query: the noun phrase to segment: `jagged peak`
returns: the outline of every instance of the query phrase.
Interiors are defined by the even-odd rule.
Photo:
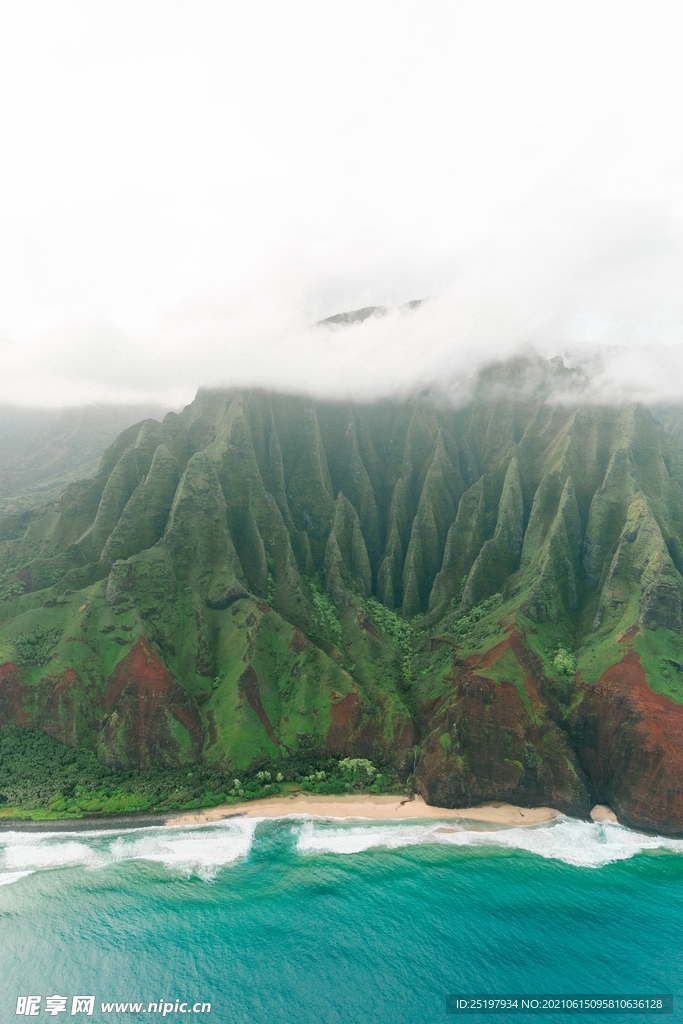
[[[327,588],[336,604],[340,606],[347,602],[346,579],[365,596],[371,596],[372,577],[369,559],[357,512],[351,503],[340,490],[335,503],[335,509],[325,551],[324,567]]]
[[[335,327],[361,323],[372,317],[383,317],[393,310],[389,307],[381,305],[371,305],[355,310],[334,314],[317,322],[317,326]],[[394,309],[408,312],[419,308],[426,299],[413,299]]]
[[[475,391],[475,398],[490,400],[503,396],[510,396],[516,401],[545,400],[556,394],[578,397],[588,387],[589,379],[583,368],[567,366],[560,355],[547,359],[530,349],[525,353],[515,355],[503,361],[493,362],[480,370]]]
[[[576,504],[576,493],[571,475],[568,475],[565,482],[560,500],[558,511],[558,517],[566,514],[567,509],[571,508],[572,514],[575,507],[578,513],[578,508]]]

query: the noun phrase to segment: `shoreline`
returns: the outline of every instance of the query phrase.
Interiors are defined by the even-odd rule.
[[[363,794],[325,795],[301,792],[285,796],[280,795],[228,805],[218,806],[201,811],[180,813],[167,818],[165,824],[172,826],[203,824],[238,815],[262,818],[274,818],[292,815],[306,815],[332,818],[370,820],[453,820],[472,821],[501,826],[516,827],[534,825],[553,820],[561,813],[556,809],[547,807],[526,808],[495,801],[476,807],[449,809],[428,805],[417,795],[411,799],[398,795],[379,795]]]
[[[427,805],[421,796],[406,797],[400,794],[360,794],[324,795],[300,791],[293,793],[187,811],[94,815],[90,817],[37,820],[22,818],[0,818],[0,832],[83,832],[156,827],[182,827],[207,824],[234,817],[273,818],[303,815],[330,819],[367,821],[458,820],[465,828],[468,821],[472,826],[519,827],[535,825],[552,821],[562,813],[554,807],[524,807],[500,801],[492,801],[473,807],[451,809]],[[591,810],[590,820],[597,822],[617,822],[616,814],[606,805],[597,805]]]
[[[452,809],[428,805],[417,795],[411,799],[399,794],[379,795],[363,794],[326,795],[299,792],[188,811],[116,814],[87,817],[38,820],[23,818],[0,818],[0,832],[82,832],[155,827],[179,827],[205,824],[239,816],[262,818],[275,818],[293,815],[306,815],[336,819],[379,820],[460,820],[505,827],[515,827],[533,825],[553,820],[561,813],[556,808],[542,807],[527,808],[496,801],[475,807]]]
[[[139,814],[132,813],[73,818],[57,818],[42,820],[36,820],[25,818],[10,818],[0,819],[0,832],[67,832],[107,830],[115,830],[121,828],[141,828],[157,826],[164,826],[168,818],[168,814],[143,812]]]

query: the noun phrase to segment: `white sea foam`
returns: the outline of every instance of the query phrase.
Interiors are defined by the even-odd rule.
[[[188,875],[195,873],[204,878],[214,877],[218,870],[248,854],[252,844],[255,830],[260,819],[240,817],[222,823],[185,830],[164,830],[155,834],[121,835],[110,845],[110,854],[116,861],[133,860],[145,860],[161,863],[171,870]]]
[[[30,837],[35,841],[27,841],[24,834],[18,842],[10,842],[5,847],[1,866],[11,869],[22,869],[43,870],[52,868],[81,865],[96,866],[103,860],[102,855],[85,842],[53,834]]]
[[[481,826],[470,829],[454,821],[402,822],[381,821],[349,822],[296,815],[285,819],[296,837],[296,850],[301,854],[356,854],[375,848],[394,849],[429,844],[451,847],[469,847],[519,850],[579,867],[599,868],[650,851],[660,850],[683,855],[683,840],[635,832],[617,824],[584,822],[562,816],[554,821],[534,826],[483,830]],[[78,867],[95,870],[130,861],[158,862],[173,874],[211,879],[225,867],[249,855],[260,818],[238,817],[198,826],[149,828],[68,833],[43,832],[39,833],[15,832],[0,833],[0,886],[13,883],[35,872]]]
[[[11,884],[28,875],[32,874],[33,872],[29,870],[25,871],[15,872],[0,872],[0,886]]]
[[[464,847],[492,847],[524,851],[579,867],[599,868],[614,862],[631,858],[640,853],[661,849],[683,855],[683,841],[654,835],[648,835],[630,830],[617,824],[585,822],[561,816],[555,821],[538,825],[483,831],[470,830],[452,821],[421,823],[374,823],[339,826],[313,820],[306,821],[298,831],[297,848],[301,854],[328,853],[348,855],[379,847],[389,849],[428,844]]]
[[[162,826],[149,828],[68,833],[43,832],[37,833],[16,832],[0,833],[0,884],[8,884],[35,871],[72,867],[100,869],[126,861],[150,861],[162,864],[173,873],[188,876],[195,874],[205,879],[213,878],[220,869],[246,856],[252,845],[254,833],[260,819],[239,817],[207,825],[171,828]]]

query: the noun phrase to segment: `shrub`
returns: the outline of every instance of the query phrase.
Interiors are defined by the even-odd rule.
[[[468,614],[459,618],[455,624],[454,630],[458,636],[463,639],[471,633],[475,625],[500,605],[502,599],[501,594],[495,594],[490,597],[482,601],[470,610]]]
[[[423,635],[422,622],[422,617],[417,617],[411,622],[404,619],[393,610],[386,607],[373,597],[366,602],[366,611],[372,620],[378,627],[384,637],[394,641],[401,651],[403,676],[408,684],[413,683],[413,669],[412,660],[417,640]]]
[[[339,767],[344,771],[349,771],[355,773],[362,773],[363,771],[369,776],[376,774],[377,770],[368,759],[360,758],[352,758],[348,757],[339,761]]]
[[[386,607],[374,598],[370,598],[366,603],[366,609],[373,621],[386,637],[396,641],[405,655],[409,655],[412,651],[415,635],[415,631],[411,623],[401,617],[393,610]]]
[[[273,574],[269,571],[268,575],[267,586],[267,602],[271,608],[274,604],[276,584],[275,579]]]
[[[58,628],[47,629],[38,625],[29,633],[21,634],[14,640],[18,655],[19,664],[26,664],[45,665],[49,663],[52,652],[62,636],[62,630]]]
[[[345,792],[369,792],[378,793],[397,791],[399,781],[395,771],[389,769],[379,770],[369,759],[348,757],[339,760],[332,758],[326,759],[324,769],[310,770],[308,774],[298,776],[301,787],[306,791],[324,794],[341,794]]]
[[[553,660],[553,666],[558,673],[567,676],[574,676],[577,669],[575,657],[564,648],[560,647],[557,651]]]
[[[324,638],[338,646],[343,643],[343,633],[336,609],[330,597],[321,585],[319,579],[310,579],[309,584],[312,604],[316,623]]]

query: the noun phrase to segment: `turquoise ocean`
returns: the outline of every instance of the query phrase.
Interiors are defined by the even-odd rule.
[[[39,1020],[200,1020],[241,1024],[397,1024],[455,1020],[445,1012],[447,993],[674,993],[674,1020],[683,1020],[683,841],[647,836],[613,824],[593,824],[564,818],[539,826],[488,831],[459,828],[452,822],[356,822],[300,817],[264,820],[239,817],[200,826],[135,828],[65,832],[0,832],[0,1024],[23,1019],[15,1015],[18,996],[41,995]],[[73,995],[95,996],[94,1015],[70,1015]],[[45,996],[67,996],[65,1013],[45,1015]],[[175,1010],[177,1006],[211,1003],[211,1013],[188,1017]],[[101,1010],[102,1003],[142,1003],[145,1011]],[[174,1006],[167,1014],[147,1012],[149,1003]],[[630,1015],[611,1018],[621,1021],[654,1019]]]

